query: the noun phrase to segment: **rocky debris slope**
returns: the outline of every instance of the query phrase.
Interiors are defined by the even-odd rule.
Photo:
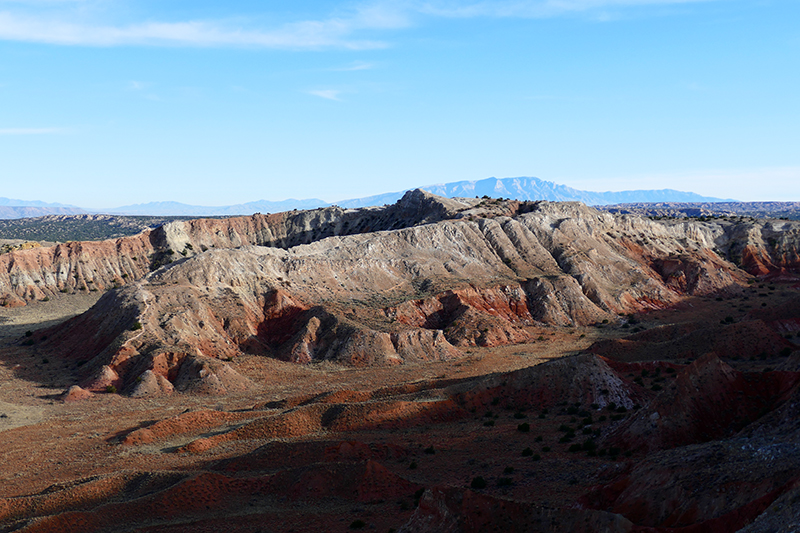
[[[458,403],[469,408],[482,408],[490,404],[499,405],[505,408],[523,410],[541,410],[563,404],[588,406],[594,404],[601,409],[611,405],[632,409],[636,405],[646,404],[654,394],[626,379],[618,372],[609,367],[603,359],[591,354],[581,354],[576,356],[562,358],[495,377],[482,379],[478,384],[472,383],[452,386],[454,392],[462,388],[467,390],[456,393],[454,397]]]
[[[720,439],[732,435],[765,414],[774,410],[788,399],[800,382],[800,372],[761,372],[748,374],[736,371],[718,358],[715,354],[710,353],[685,368],[649,405],[627,421],[612,434],[605,437],[605,441],[625,449],[652,451]]]
[[[661,326],[633,334],[621,339],[608,339],[596,342],[590,349],[593,353],[614,358],[618,361],[639,361],[654,360],[671,361],[697,358],[711,352],[724,359],[734,359],[747,358],[761,354],[774,355],[790,348],[794,345],[777,333],[778,327],[772,326],[760,319],[722,324],[676,324]],[[788,318],[786,324],[794,324]]]
[[[477,493],[470,490],[445,487],[434,487],[425,491],[413,516],[399,531],[399,533],[436,533],[441,532],[464,533],[478,533],[488,531],[510,531],[541,532],[568,531],[578,533],[629,533],[634,525],[622,516],[595,510],[577,509],[550,509],[524,502],[509,501]]]

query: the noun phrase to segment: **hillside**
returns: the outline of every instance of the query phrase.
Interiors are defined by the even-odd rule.
[[[329,208],[244,217],[174,221],[133,236],[16,251],[0,256],[0,412],[0,462],[27,467],[0,472],[0,527],[25,532],[346,531],[364,528],[410,532],[557,531],[610,532],[774,531],[777,525],[800,525],[797,398],[800,393],[800,291],[799,222],[749,219],[669,220],[605,213],[579,203],[524,202],[486,198],[448,199],[417,189],[389,206],[358,209]]]

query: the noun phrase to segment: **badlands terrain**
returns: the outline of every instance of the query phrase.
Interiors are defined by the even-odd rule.
[[[176,221],[116,240],[74,242],[16,250],[0,257],[0,531],[50,532],[317,531],[477,532],[482,531],[676,532],[797,531],[800,524],[800,221],[729,217],[701,221],[604,213],[577,203],[523,202],[487,198],[445,199],[417,189],[390,206],[356,209],[328,208],[244,217]]]

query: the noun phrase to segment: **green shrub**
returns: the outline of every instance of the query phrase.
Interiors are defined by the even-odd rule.
[[[521,455],[524,457],[532,456],[533,454],[533,450],[529,447],[525,447],[527,448],[523,449]]]
[[[140,330],[144,327],[143,326],[140,321],[135,321],[129,330],[134,331]]]
[[[517,430],[521,432],[529,432],[530,430],[530,425],[527,423],[522,423],[517,426]]]
[[[117,393],[117,388],[113,385],[107,385],[104,392],[113,394]]]
[[[486,488],[487,484],[486,480],[481,476],[477,476],[472,479],[470,487],[473,489],[480,490]]]

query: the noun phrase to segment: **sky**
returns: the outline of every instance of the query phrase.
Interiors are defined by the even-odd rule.
[[[227,205],[264,199],[319,198],[330,202],[439,183],[497,177],[529,176],[592,191],[669,188],[746,201],[800,201],[800,3],[796,0],[531,0],[259,1],[237,0],[0,0],[0,196],[101,208],[156,201],[176,201],[198,205]]]

